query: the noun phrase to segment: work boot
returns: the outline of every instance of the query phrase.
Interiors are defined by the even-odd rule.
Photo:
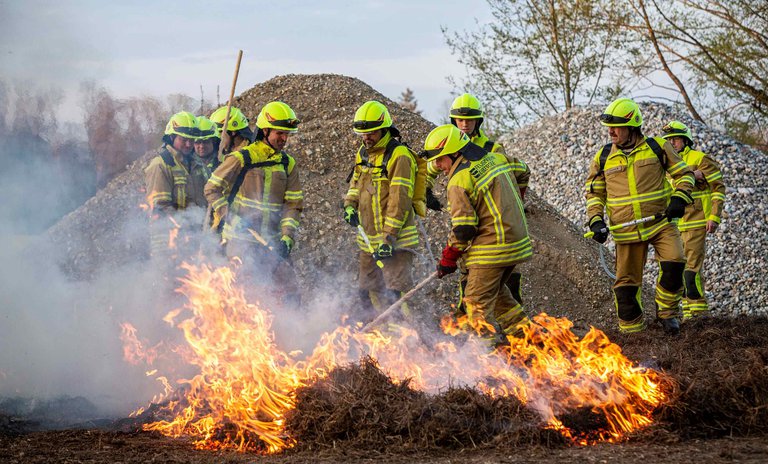
[[[679,320],[675,317],[667,319],[660,319],[659,321],[665,333],[672,336],[676,336],[680,334],[680,325]]]

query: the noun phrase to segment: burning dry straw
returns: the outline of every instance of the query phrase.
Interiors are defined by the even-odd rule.
[[[276,346],[271,327],[272,313],[258,304],[247,302],[231,268],[184,266],[188,273],[179,291],[189,299],[187,305],[168,314],[165,320],[183,331],[187,346],[176,349],[199,373],[192,378],[169,383],[158,371],[148,371],[168,386],[164,398],[156,398],[150,412],[136,412],[144,428],[174,437],[192,436],[197,447],[272,453],[291,448],[316,449],[347,445],[364,445],[367,449],[469,447],[502,442],[506,445],[528,443],[588,443],[621,440],[651,425],[655,414],[679,420],[676,410],[667,406],[679,391],[671,378],[631,362],[601,331],[593,329],[581,339],[572,334],[570,321],[539,314],[522,339],[511,338],[509,347],[489,353],[487,345],[472,337],[463,342],[449,338],[427,347],[413,330],[404,327],[390,328],[385,332],[361,333],[357,327],[342,326],[322,336],[312,354],[286,353]],[[135,360],[143,352],[157,353],[132,347],[125,350]],[[134,335],[123,340],[129,345],[139,341]]]

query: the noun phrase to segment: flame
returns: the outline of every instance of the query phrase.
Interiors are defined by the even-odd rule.
[[[120,324],[121,328],[121,334],[120,338],[123,343],[123,356],[125,360],[132,364],[138,364],[142,361],[151,366],[158,356],[158,351],[162,343],[152,347],[144,348],[146,341],[142,342],[136,334],[137,330],[132,324],[125,322]]]
[[[363,354],[369,354],[394,379],[409,379],[411,386],[426,391],[438,391],[450,381],[478,386],[484,392],[494,396],[513,395],[541,416],[543,425],[556,430],[576,443],[619,440],[628,433],[651,424],[653,411],[667,399],[665,389],[669,381],[656,372],[635,366],[601,331],[593,328],[581,339],[572,333],[570,320],[540,314],[525,329],[523,338],[507,337],[507,344],[489,352],[487,340],[472,335],[464,343],[442,342],[427,347],[414,329],[391,325],[366,333],[345,324],[321,336],[313,352],[302,360],[299,353],[286,353],[278,348],[271,331],[272,315],[258,304],[247,302],[232,269],[182,264],[187,273],[179,290],[189,300],[183,309],[172,311],[163,319],[182,330],[189,346],[183,353],[185,360],[200,371],[192,379],[178,379],[176,391],[166,379],[164,398],[174,397],[161,410],[171,418],[144,425],[145,430],[155,430],[172,437],[191,436],[197,448],[214,449],[226,448],[272,453],[291,447],[297,442],[284,431],[285,413],[295,407],[295,390],[327,375],[333,368],[356,361]],[[572,431],[563,420],[563,414],[586,409],[607,425],[596,432]],[[460,318],[456,321],[443,320],[443,328],[446,334],[457,334],[468,322]],[[480,320],[469,327],[481,336],[493,331],[493,326]]]

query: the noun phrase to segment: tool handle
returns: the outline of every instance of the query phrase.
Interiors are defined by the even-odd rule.
[[[367,331],[376,325],[381,321],[387,318],[406,301],[412,297],[427,284],[437,277],[437,272],[434,272],[419,283],[389,307],[372,321],[365,326],[362,330]]]
[[[367,246],[369,251],[377,266],[381,269],[383,269],[384,265],[382,261],[379,259],[377,257],[370,241],[362,226],[363,225],[358,224],[357,227],[358,231],[362,237],[364,241]]]
[[[228,124],[232,105],[239,73],[240,65],[243,53],[243,51],[239,49],[235,70],[232,84],[229,98],[227,103],[227,107],[221,133],[221,140],[218,153],[219,159],[223,154],[224,150],[229,144]]]

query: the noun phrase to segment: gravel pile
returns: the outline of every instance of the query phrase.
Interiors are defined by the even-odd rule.
[[[292,106],[302,121],[298,134],[289,140],[286,150],[295,157],[302,172],[305,206],[293,259],[301,282],[305,302],[316,305],[339,304],[340,299],[354,305],[356,295],[357,253],[354,230],[342,221],[341,203],[348,186],[345,180],[354,162],[354,154],[360,142],[350,127],[355,110],[367,100],[376,99],[387,105],[406,142],[418,150],[434,125],[416,114],[403,109],[361,81],[343,75],[280,75],[243,92],[234,102],[253,123],[261,107],[270,100],[281,100]],[[521,267],[524,277],[523,291],[529,311],[569,317],[579,327],[613,325],[609,279],[598,272],[598,247],[581,238],[579,230],[544,202],[531,195],[527,200],[528,219],[536,253],[534,260]],[[63,255],[59,264],[70,275],[78,279],[91,279],[100,272],[147,257],[146,213],[138,207],[144,200],[142,167],[148,162],[142,158],[133,164],[93,198],[50,229],[45,241],[59,248]],[[446,278],[412,302],[427,319],[445,312],[455,299],[455,278]],[[438,255],[448,234],[449,217],[447,213],[431,212],[424,221],[434,256]],[[418,251],[416,281],[426,277],[435,267],[423,245]],[[445,180],[443,176],[435,194],[443,197]],[[534,179],[545,174],[534,164]]]
[[[684,113],[664,104],[641,104],[646,135],[659,135],[664,124],[673,119],[681,120],[691,128],[696,143],[695,148],[713,156],[721,165],[727,189],[725,209],[721,226],[716,234],[708,238],[705,271],[708,292],[713,310],[719,315],[768,314],[768,289],[764,273],[768,265],[768,193],[764,182],[766,154],[756,149],[738,142],[716,130],[693,120]],[[585,231],[585,204],[583,189],[591,159],[602,146],[609,141],[605,128],[596,119],[604,107],[574,108],[559,115],[543,119],[501,138],[505,145],[516,147],[535,172],[530,187],[560,213]],[[653,282],[655,269],[648,276],[649,284]]]

